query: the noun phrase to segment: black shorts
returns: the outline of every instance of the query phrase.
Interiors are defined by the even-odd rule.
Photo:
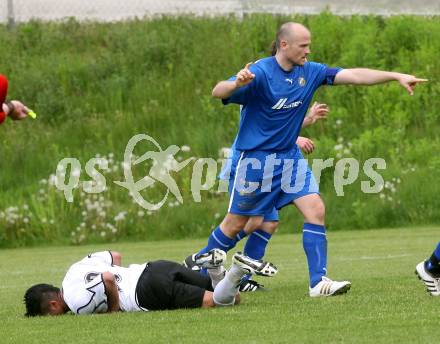
[[[161,310],[183,308],[196,308],[201,307],[205,291],[213,291],[211,279],[207,276],[202,275],[198,272],[193,271],[175,262],[160,260],[148,263],[147,266],[139,278],[136,288],[136,296],[139,307],[149,310]]]

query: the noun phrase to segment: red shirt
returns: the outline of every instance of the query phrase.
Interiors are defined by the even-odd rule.
[[[1,124],[5,121],[6,117],[6,114],[3,112],[2,105],[5,102],[7,94],[8,86],[8,82],[5,76],[4,76],[0,74],[0,124]]]

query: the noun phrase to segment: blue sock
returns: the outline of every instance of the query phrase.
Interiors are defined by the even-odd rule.
[[[310,281],[310,285],[312,288],[321,281],[321,278],[326,275],[327,269],[327,243],[325,226],[307,223],[304,223],[303,232],[303,247],[307,257]]]
[[[248,239],[244,248],[244,254],[248,256],[253,259],[259,260],[264,257],[266,248],[269,241],[272,235],[260,229],[252,232]]]
[[[435,250],[433,254],[435,255],[438,260],[440,260],[440,242],[439,242],[436,249]]]
[[[436,249],[435,250],[430,258],[426,261],[425,266],[428,271],[433,275],[436,277],[440,276],[440,242],[439,242]]]
[[[236,242],[236,238],[231,238],[227,237],[221,230],[219,225],[211,234],[208,240],[208,243],[206,247],[199,251],[199,255],[200,254],[206,253],[215,248],[218,248],[226,252],[228,251],[235,246]]]
[[[244,254],[248,256],[253,259],[259,260],[264,257],[266,248],[269,241],[272,235],[260,229],[252,232],[248,239],[244,248]],[[251,275],[245,275],[242,279],[242,281],[249,280],[251,277]]]
[[[235,241],[234,248],[236,244],[248,235],[247,234],[243,229],[236,235],[235,240]]]

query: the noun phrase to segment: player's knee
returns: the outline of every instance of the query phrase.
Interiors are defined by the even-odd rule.
[[[209,291],[205,291],[203,298],[202,304],[201,307],[203,308],[207,308],[214,307],[215,305],[213,297],[213,292]]]
[[[320,199],[321,200],[317,201],[314,207],[315,215],[318,219],[319,220],[323,222],[325,219],[325,206],[322,200]]]
[[[261,228],[264,232],[271,234],[272,234],[277,230],[278,226],[278,221],[268,221],[262,223]]]
[[[251,217],[250,217],[244,227],[244,229],[246,233],[250,233],[262,227],[264,219],[263,216],[253,216]]]
[[[232,232],[236,235],[241,229],[245,227],[245,226],[248,221],[249,217],[241,216],[229,213],[228,213],[222,222],[220,226],[223,231],[228,232]]]
[[[310,223],[323,224],[324,224],[325,220],[325,206],[322,200],[322,199],[319,198],[315,200],[310,204],[306,214],[304,214],[305,216],[305,221]]]

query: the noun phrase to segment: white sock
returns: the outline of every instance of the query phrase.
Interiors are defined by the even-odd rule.
[[[225,276],[225,269],[223,266],[219,266],[219,267],[207,269],[207,270],[212,282],[212,286],[214,290],[218,284]]]
[[[242,278],[246,273],[246,272],[236,265],[232,264],[231,268],[227,271],[225,276],[217,285],[214,291],[213,299],[215,304],[219,306],[228,306],[233,305],[235,301],[235,297],[238,292],[240,283]]]

